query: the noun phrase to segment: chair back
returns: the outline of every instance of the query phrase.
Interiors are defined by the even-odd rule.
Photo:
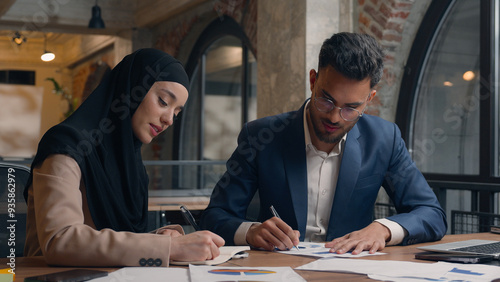
[[[492,226],[500,226],[500,214],[489,213],[481,212],[472,212],[468,211],[452,210],[451,213],[451,234],[465,234],[485,232],[489,232]]]

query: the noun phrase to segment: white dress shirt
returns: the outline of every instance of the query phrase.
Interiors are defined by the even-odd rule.
[[[319,150],[312,144],[308,127],[307,120],[308,103],[304,112],[304,127],[306,150],[307,174],[308,196],[308,208],[305,241],[322,242],[326,240],[326,232],[328,227],[338,176],[339,169],[342,157],[343,148],[347,134],[336,145],[330,153],[327,153]]]

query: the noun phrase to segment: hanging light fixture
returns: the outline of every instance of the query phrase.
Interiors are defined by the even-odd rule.
[[[12,38],[12,41],[19,46],[23,43],[27,41],[26,37],[18,32],[17,30]]]
[[[46,46],[47,40],[47,38],[45,34],[44,36],[44,52],[41,56],[41,60],[45,62],[47,62],[51,61],[55,59],[55,54],[47,50]]]
[[[88,27],[89,28],[105,28],[105,25],[103,20],[101,17],[101,10],[99,6],[97,4],[97,0],[94,6],[92,8],[92,16],[89,22]]]

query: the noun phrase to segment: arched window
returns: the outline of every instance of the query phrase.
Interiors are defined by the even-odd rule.
[[[256,100],[257,64],[255,56],[251,50],[249,41],[239,24],[229,17],[219,17],[206,27],[195,43],[185,67],[190,79],[189,97],[184,109],[172,127],[143,148],[143,157],[150,179],[150,196],[208,196],[217,182],[225,171],[225,163],[237,144],[237,136],[243,124],[256,118]]]
[[[186,67],[191,80],[190,98],[182,115],[182,124],[180,128],[179,151],[178,159],[185,160],[227,160],[236,146],[237,136],[243,124],[256,118],[256,60],[249,48],[246,37],[240,27],[231,18],[227,18],[222,21],[218,19],[208,27],[200,37]]]
[[[257,65],[255,57],[251,50],[249,42],[241,27],[230,17],[218,18],[209,25],[200,36],[191,54],[186,67],[191,83],[189,99],[181,116],[179,125],[175,129],[175,136],[179,136],[174,153],[174,158],[180,160],[192,160],[203,161],[204,165],[179,167],[179,180],[178,187],[187,187],[212,188],[219,179],[224,170],[224,164],[236,147],[238,134],[243,124],[256,118],[257,114],[256,103],[256,97]]]
[[[414,160],[433,188],[436,188],[441,204],[445,207],[489,212],[498,211],[498,194],[500,190],[499,124],[498,69],[499,9],[497,0],[476,1],[472,0],[433,1],[426,14],[414,42],[406,67],[398,103],[397,120]]]

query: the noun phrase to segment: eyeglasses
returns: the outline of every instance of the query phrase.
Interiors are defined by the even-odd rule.
[[[342,119],[346,121],[354,121],[362,117],[363,113],[351,107],[345,107],[341,108],[336,106],[333,101],[327,98],[323,97],[315,97],[314,99],[315,105],[318,110],[322,112],[328,113],[330,112],[335,108],[340,110],[339,112]]]

